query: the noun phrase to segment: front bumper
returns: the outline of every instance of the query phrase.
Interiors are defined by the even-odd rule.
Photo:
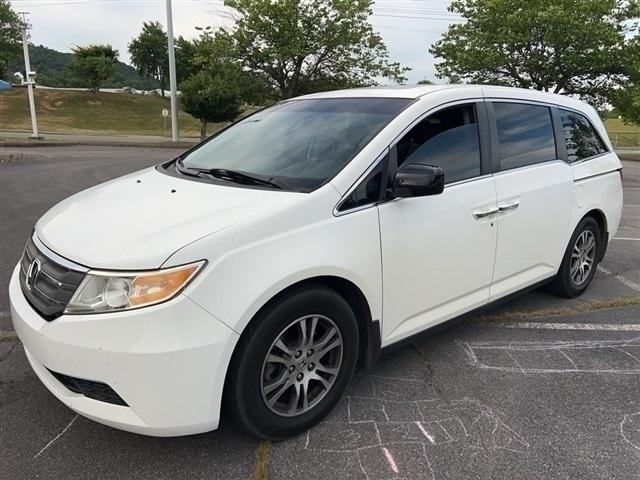
[[[28,359],[37,376],[54,395],[74,411],[93,420],[123,430],[154,436],[174,436],[198,433],[217,429],[225,375],[238,335],[183,294],[161,305],[129,311],[88,315],[64,315],[50,322],[45,321],[27,302],[21,290],[16,267],[9,286],[12,319],[16,332],[23,344]],[[69,390],[51,374],[49,370],[76,378],[104,383],[110,386],[129,406],[122,406],[95,400]]]

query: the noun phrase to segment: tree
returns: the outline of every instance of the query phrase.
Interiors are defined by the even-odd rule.
[[[279,97],[286,98],[315,91],[346,87],[372,85],[383,77],[399,82],[406,80],[402,74],[408,70],[397,63],[389,61],[389,52],[380,35],[375,32],[368,20],[373,2],[368,0],[226,0],[224,4],[235,9],[237,18],[234,30],[229,33],[235,56],[245,69],[263,76],[278,92]]]
[[[13,10],[7,0],[0,0],[0,78],[9,78],[10,72],[8,66],[11,60],[19,56],[21,45],[21,33],[20,28],[21,22],[18,16]]]
[[[579,95],[600,107],[628,77],[628,67],[624,61],[624,52],[638,27],[637,22],[631,21],[638,13],[638,0],[454,0],[448,8],[466,19],[463,23],[451,25],[441,39],[432,46],[429,52],[442,61],[436,65],[439,77],[456,81],[497,84]]]
[[[180,37],[177,42],[176,65],[180,85],[191,77],[206,70],[212,76],[223,74],[228,81],[238,92],[244,103],[260,105],[267,103],[275,96],[273,90],[262,75],[241,67],[234,55],[233,40],[227,32],[223,30],[213,31],[212,27],[197,28],[200,32],[200,36],[190,41]]]
[[[87,82],[78,80],[69,74],[70,66],[74,59],[74,54],[54,50],[41,45],[29,44],[29,51],[32,67],[37,73],[37,81],[39,85],[45,85],[51,87],[85,87]],[[125,64],[119,61],[116,67],[116,74],[100,86],[104,88],[118,88],[126,86],[138,89],[148,88],[148,81],[140,77],[134,67]],[[24,73],[24,63],[21,55],[9,62],[9,72],[15,72],[20,71]],[[153,88],[157,87],[157,81],[151,80]]]
[[[627,51],[625,63],[628,67],[629,77],[623,87],[613,92],[612,104],[623,118],[625,122],[630,123],[640,124],[640,37],[636,37],[631,43]]]
[[[241,112],[242,99],[239,91],[229,82],[229,78],[222,72],[215,74],[208,72],[200,72],[181,84],[181,100],[185,111],[201,121],[201,140],[206,139],[208,122],[224,122],[233,121]]]
[[[162,25],[158,22],[144,22],[141,33],[128,44],[128,48],[131,58],[131,62],[136,68],[141,76],[155,79],[159,83],[163,98],[164,97],[166,88],[166,81],[169,69],[168,62],[168,37]]]
[[[115,74],[118,60],[118,51],[114,49],[109,45],[90,45],[85,47],[76,46],[72,50],[74,54],[74,58],[70,66],[72,72],[81,84],[88,85],[93,93],[97,93],[101,85]]]
[[[176,72],[178,83],[189,78],[197,72],[196,60],[195,60],[197,53],[197,44],[198,40],[189,40],[179,35],[175,42]]]

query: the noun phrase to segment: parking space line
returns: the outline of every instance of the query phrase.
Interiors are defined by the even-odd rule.
[[[613,240],[617,240],[632,241],[640,241],[640,238],[626,237],[614,237]]]
[[[616,279],[629,288],[638,292],[640,292],[640,285],[632,281],[621,275],[615,275]],[[598,265],[597,269],[603,273],[607,275],[612,275],[611,271],[599,265]]]
[[[586,323],[534,322],[519,322],[515,323],[505,323],[498,326],[505,328],[530,329],[570,330],[608,331],[640,331],[640,323],[636,324],[596,324]]]

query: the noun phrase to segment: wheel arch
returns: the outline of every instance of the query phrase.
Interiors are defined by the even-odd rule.
[[[381,330],[379,320],[372,317],[372,311],[366,296],[362,290],[354,282],[343,277],[332,275],[319,275],[297,281],[283,288],[266,301],[255,313],[241,331],[231,356],[233,358],[244,336],[250,332],[252,324],[259,318],[261,314],[285,296],[296,290],[321,286],[331,289],[344,298],[353,310],[358,324],[359,338],[358,366],[362,368],[368,368],[374,364],[378,357],[381,344]]]
[[[583,220],[588,217],[593,218],[597,223],[600,229],[601,235],[601,243],[600,250],[598,253],[598,261],[601,261],[604,257],[607,249],[609,237],[608,228],[608,224],[607,219],[605,214],[602,210],[598,209],[591,209],[581,218],[579,224]]]
[[[264,311],[273,305],[286,295],[296,290],[321,286],[332,289],[344,298],[353,310],[357,321],[359,333],[359,347],[357,367],[365,370],[373,366],[377,360],[381,349],[381,331],[379,319],[372,319],[371,309],[366,297],[363,292],[355,283],[342,277],[330,275],[324,275],[307,278],[293,283],[282,289],[259,308],[242,331],[232,350],[226,370],[222,395],[222,409],[228,401],[228,385],[230,380],[229,369],[243,343],[243,338],[250,333],[252,324],[257,320]]]

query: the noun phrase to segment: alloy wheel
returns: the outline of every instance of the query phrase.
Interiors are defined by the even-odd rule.
[[[261,375],[261,393],[266,406],[275,414],[288,417],[297,416],[307,412],[320,402],[333,386],[340,371],[343,354],[343,340],[339,329],[331,319],[322,315],[308,315],[297,319],[280,332],[269,349],[263,363]]]
[[[580,286],[586,282],[589,277],[594,265],[596,250],[596,242],[594,234],[591,230],[584,230],[577,238],[572,250],[570,265],[570,277],[575,286]]]

